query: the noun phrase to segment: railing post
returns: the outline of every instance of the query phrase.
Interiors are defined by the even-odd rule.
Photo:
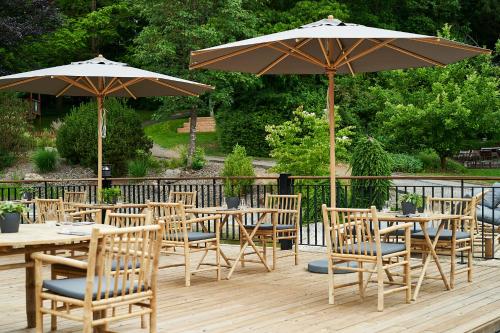
[[[281,195],[288,195],[292,194],[292,182],[290,178],[290,174],[280,174],[278,180],[278,193]],[[291,250],[293,247],[293,241],[291,240],[279,240],[280,244],[281,250]]]

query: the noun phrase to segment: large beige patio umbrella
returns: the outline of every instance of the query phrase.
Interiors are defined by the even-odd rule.
[[[137,98],[138,97],[165,96],[197,96],[214,88],[203,84],[131,67],[124,63],[109,61],[101,55],[90,60],[75,62],[67,65],[48,68],[0,77],[0,90],[9,90],[25,92],[29,92],[59,96],[97,96],[98,112],[98,190],[102,188],[102,173],[103,99],[108,96]]]
[[[329,80],[328,101],[330,132],[330,171],[331,205],[335,208],[335,145],[334,78],[335,74],[351,74],[386,70],[434,66],[441,66],[483,53],[490,53],[485,49],[471,46],[441,38],[416,34],[373,28],[355,24],[345,23],[331,17],[295,29],[240,41],[191,52],[191,69],[203,68],[228,71],[255,73],[260,76],[266,74],[326,74]]]

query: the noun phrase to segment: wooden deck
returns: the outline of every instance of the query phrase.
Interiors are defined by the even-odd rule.
[[[336,293],[336,305],[327,305],[327,279],[325,275],[307,273],[304,267],[308,261],[323,258],[322,253],[301,252],[301,265],[293,266],[291,258],[279,260],[277,271],[269,273],[260,265],[250,263],[243,269],[238,268],[231,280],[215,281],[211,274],[202,273],[192,278],[192,287],[184,287],[182,268],[174,268],[160,271],[159,313],[158,332],[300,332],[437,332],[464,332],[482,329],[482,332],[492,331],[500,317],[500,268],[490,262],[476,263],[473,283],[466,283],[465,275],[459,276],[454,291],[445,291],[442,282],[428,280],[421,290],[418,301],[411,304],[404,304],[404,292],[386,296],[386,310],[381,313],[376,311],[376,284],[368,286],[368,295],[364,302],[360,300],[356,287],[345,288]],[[35,332],[25,329],[24,269],[0,272],[0,332]],[[149,332],[140,328],[139,318],[110,325],[110,329],[117,332]],[[81,326],[77,323],[60,319],[58,332],[79,332]],[[225,253],[236,252],[234,246],[225,246]],[[50,318],[45,317],[45,331],[49,332]],[[354,279],[356,275],[346,274],[338,279]]]

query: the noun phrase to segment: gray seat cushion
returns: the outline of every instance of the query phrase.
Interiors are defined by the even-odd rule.
[[[318,260],[312,261],[308,263],[308,271],[314,273],[324,274],[328,274],[328,260],[326,259],[322,259]],[[340,274],[355,273],[355,271],[351,270],[341,269],[337,268],[340,267],[345,266],[353,268],[359,267],[358,266],[356,262],[348,262],[346,263],[336,264],[336,269],[334,270],[334,274]]]
[[[405,230],[403,229],[397,229],[399,230],[394,230],[396,231],[389,233],[393,236],[405,236]],[[410,229],[410,233],[412,233],[412,234],[421,231],[419,230]]]
[[[216,238],[216,234],[215,233],[197,232],[188,232],[188,240],[191,241],[198,241],[203,240]]]
[[[377,255],[376,245],[373,241],[370,246],[367,247],[365,245],[366,243],[357,244],[357,243],[349,245],[348,248],[344,247],[343,249],[343,253],[359,254],[364,255],[366,247],[366,250],[367,255],[371,255],[369,250],[373,249],[373,256]],[[395,243],[390,243],[382,242],[381,245],[382,255],[386,255],[406,250],[405,244]],[[340,248],[337,248],[337,251],[340,252]]]
[[[277,226],[277,230],[295,229],[295,227],[294,225],[286,224],[278,224]],[[264,223],[259,225],[259,230],[271,230],[273,229],[273,225],[269,223],[264,224]],[[244,225],[245,229],[253,229],[255,228],[255,224],[251,224],[247,225]]]
[[[452,230],[447,229],[443,229],[440,234],[439,239],[442,240],[451,240],[452,238]],[[470,234],[468,232],[458,231],[456,233],[456,239],[461,239],[470,238]],[[431,239],[435,237],[437,232],[437,228],[429,228],[428,231],[429,236]],[[412,234],[412,238],[420,239],[424,239],[424,233],[422,231]]]
[[[493,209],[500,205],[500,182],[496,182],[491,186],[493,187],[489,192],[484,195],[483,199],[480,203],[486,207]]]
[[[477,216],[478,221],[484,222],[485,223],[492,224],[497,226],[500,225],[500,208],[492,209],[485,206],[477,206],[476,210]]]
[[[77,278],[53,280],[43,280],[43,288],[60,295],[72,298],[83,300],[85,296],[86,277],[81,278]],[[97,299],[97,287],[98,289],[97,276],[94,281],[93,292],[93,300]],[[115,283],[114,279],[111,279],[109,289],[109,297],[112,297],[114,289]],[[101,298],[105,298],[106,283],[105,279],[103,279],[102,284]],[[122,281],[121,276],[118,280],[117,294],[121,294],[123,281]],[[129,293],[130,283],[128,280],[125,287],[125,292]],[[134,287],[134,292],[137,291],[137,283]]]

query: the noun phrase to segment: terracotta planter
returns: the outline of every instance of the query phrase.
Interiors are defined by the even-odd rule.
[[[17,233],[19,230],[19,228],[21,217],[20,213],[4,213],[0,218],[0,229],[2,233]]]

